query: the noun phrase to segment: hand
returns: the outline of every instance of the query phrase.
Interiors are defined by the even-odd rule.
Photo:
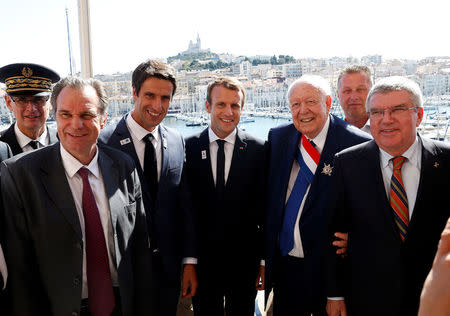
[[[196,274],[195,265],[193,264],[185,264],[183,269],[182,282],[182,297],[185,298],[190,298],[194,296],[195,296],[198,286],[198,282]]]
[[[337,251],[336,249],[336,254],[341,255],[342,258],[345,258],[347,255],[348,235],[348,233],[343,233],[337,232],[333,235],[336,237],[340,239],[341,240],[336,240],[332,243],[333,245],[338,247]]]
[[[326,311],[328,315],[329,316],[347,316],[346,305],[344,300],[328,300],[330,299],[327,300]]]
[[[419,316],[426,316],[430,315],[437,316],[441,316],[448,315],[450,308],[450,286],[449,288],[450,280],[450,218],[449,218],[442,234],[432,268],[425,281],[420,300]]]
[[[259,269],[259,271],[256,280],[255,284],[256,288],[256,290],[264,290],[265,286],[265,266],[261,265]]]

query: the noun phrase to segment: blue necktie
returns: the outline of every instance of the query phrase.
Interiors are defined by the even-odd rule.
[[[280,250],[282,255],[285,256],[294,248],[294,229],[297,216],[301,203],[308,187],[313,180],[314,175],[305,163],[301,154],[300,149],[297,149],[297,161],[300,168],[295,183],[288,200],[285,209],[285,213],[282,228],[280,234]]]

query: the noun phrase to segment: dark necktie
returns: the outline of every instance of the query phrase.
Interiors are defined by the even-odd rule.
[[[30,145],[34,150],[38,148],[38,141],[34,140],[33,140],[28,143],[29,147]]]
[[[223,194],[225,186],[225,158],[224,147],[225,141],[220,139],[216,140],[216,141],[218,145],[217,157],[216,174],[216,190],[219,196],[219,198]]]
[[[158,186],[157,173],[157,164],[155,147],[152,143],[154,136],[150,133],[144,137],[145,144],[144,165],[144,174],[147,182],[149,186],[150,194],[154,202],[157,197]]]
[[[402,156],[392,158],[393,166],[393,173],[391,178],[390,197],[390,204],[393,210],[394,218],[400,233],[401,240],[404,241],[406,236],[409,223],[409,217],[408,202],[406,193],[403,182],[402,177],[401,169],[406,159],[406,158]]]
[[[78,172],[82,178],[83,183],[82,204],[85,225],[86,263],[88,287],[89,310],[93,316],[109,316],[112,312],[115,306],[115,302],[109,265],[108,255],[106,243],[98,209],[88,178],[89,171],[85,168],[81,168]]]

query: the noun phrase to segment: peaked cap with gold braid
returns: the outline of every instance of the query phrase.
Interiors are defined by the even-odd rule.
[[[46,67],[37,64],[27,63],[16,63],[14,64],[10,64],[0,68],[0,82],[5,83],[6,87],[6,94],[14,96],[39,96],[50,95],[52,84],[60,80],[60,76],[54,71]]]

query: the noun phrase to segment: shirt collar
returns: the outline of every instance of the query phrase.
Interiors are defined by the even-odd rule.
[[[17,141],[20,147],[22,148],[29,144],[30,141],[34,141],[23,133],[18,127],[17,122],[14,126],[14,129]],[[45,126],[44,132],[36,139],[35,140],[39,142],[41,144],[45,146],[47,145],[47,137],[48,131],[47,133],[47,129]]]
[[[419,141],[417,136],[417,134],[414,142],[401,156],[405,157],[408,161],[414,165],[419,166]],[[394,156],[391,155],[380,148],[380,152],[381,162],[382,167],[385,168],[389,165],[389,163]]]
[[[84,165],[80,162],[74,157],[60,144],[60,150],[63,166],[67,175],[71,178],[77,173],[80,168],[84,167],[88,169],[96,178],[99,178],[99,174],[98,155],[98,146],[94,157],[88,165]]]
[[[321,153],[324,147],[328,131],[330,123],[330,117],[328,116],[326,121],[322,129],[317,136],[311,139],[307,138],[311,141],[313,141],[316,146],[315,148],[316,148],[319,153]]]
[[[237,131],[237,129],[235,128],[232,133],[231,133],[225,138],[223,140],[234,145],[236,137]],[[211,128],[212,127],[208,127],[208,133],[210,144],[218,139],[222,139],[221,138],[217,136]]]
[[[130,130],[135,136],[138,139],[143,141],[143,138],[150,133],[153,135],[154,139],[158,142],[159,140],[159,125],[156,126],[154,130],[150,132],[146,129],[137,123],[132,116],[130,112],[126,117],[126,122]]]

